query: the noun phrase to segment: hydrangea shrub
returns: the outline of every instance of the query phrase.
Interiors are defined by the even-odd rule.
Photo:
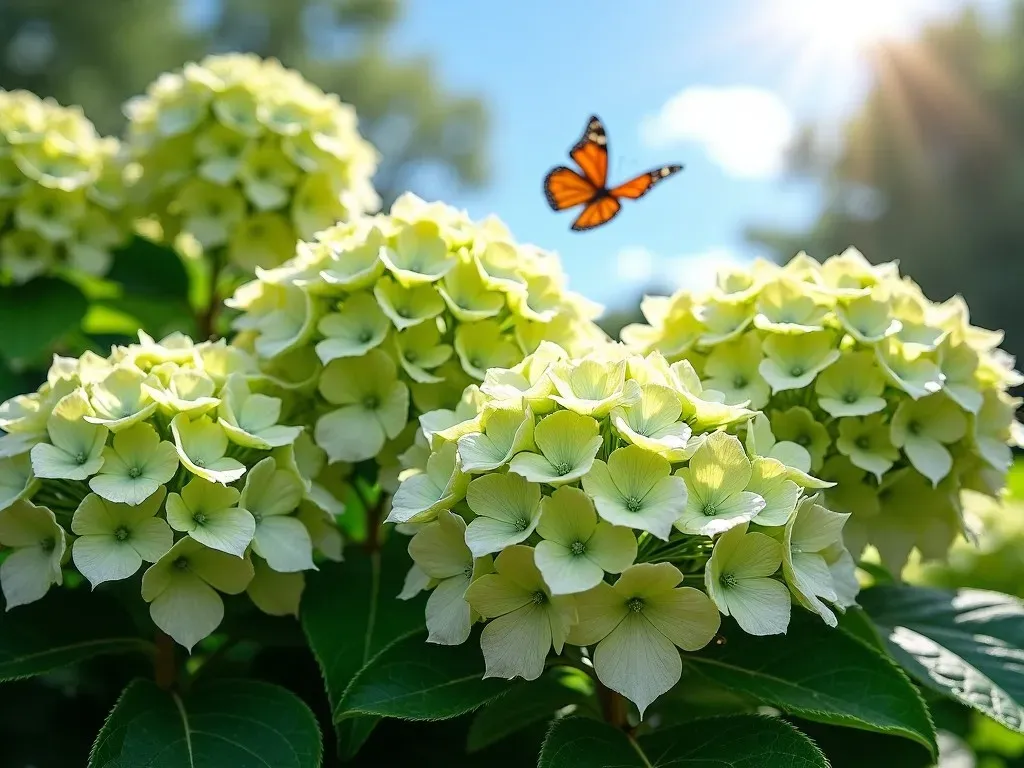
[[[427,412],[420,420],[430,447],[424,466],[404,471],[388,520],[415,530],[408,549],[414,562],[404,598],[429,588],[425,620],[431,642],[450,645],[465,643],[475,622],[484,622],[480,643],[489,677],[538,679],[552,654],[580,655],[582,647],[593,647],[592,664],[600,683],[634,701],[640,713],[679,681],[682,669],[679,650],[694,652],[709,644],[719,631],[722,615],[732,616],[743,632],[758,636],[786,633],[790,621],[791,597],[835,628],[837,611],[853,604],[857,589],[852,560],[841,541],[847,515],[825,509],[816,490],[826,484],[780,458],[755,455],[734,433],[754,415],[743,406],[726,404],[702,387],[689,362],[668,363],[659,352],[632,356],[614,345],[578,359],[547,341],[515,367],[489,369],[481,385],[470,385],[457,409]]]
[[[268,383],[247,354],[222,342],[197,344],[178,334],[157,342],[141,333],[141,343],[115,348],[107,358],[88,353],[77,359],[55,357],[46,382],[35,392],[0,404],[0,409],[0,526],[0,546],[9,550],[0,567],[0,583],[8,611],[41,599],[73,574],[95,588],[110,582],[133,580],[155,625],[188,649],[216,630],[224,615],[223,595],[246,594],[260,610],[273,615],[297,614],[306,570],[314,569],[313,549],[328,557],[340,558],[340,539],[330,520],[312,501],[312,484],[302,471],[316,461],[315,448],[302,444],[303,427],[281,424],[283,399],[264,393]]]
[[[1011,446],[1023,444],[1024,434],[1013,416],[1021,401],[1007,392],[1024,381],[1009,355],[998,348],[1003,335],[971,325],[967,304],[958,296],[938,305],[928,299],[909,277],[899,275],[896,263],[873,265],[852,248],[819,264],[802,253],[782,267],[758,261],[750,269],[720,271],[715,289],[701,295],[683,291],[669,297],[645,297],[642,308],[648,324],[623,328],[622,339],[639,352],[659,351],[670,360],[690,362],[705,388],[720,393],[723,402],[764,412],[744,434],[748,449],[771,456],[782,445],[790,463],[834,483],[823,491],[827,507],[851,515],[843,535],[848,549],[857,558],[869,543],[877,549],[884,565],[898,574],[915,548],[926,558],[943,558],[957,535],[971,535],[964,522],[960,491],[967,488],[997,497],[1012,461]]]
[[[127,202],[125,162],[119,141],[101,137],[80,109],[65,107],[26,91],[0,91],[0,284],[9,281],[20,285],[39,275],[63,269],[98,276],[105,274],[111,265],[111,251],[127,239],[131,221],[125,210]]]
[[[374,460],[382,466],[385,485],[393,491],[402,453],[413,447],[418,415],[442,408],[455,408],[467,384],[482,382],[488,369],[514,366],[546,340],[558,342],[577,354],[607,339],[591,321],[598,309],[567,289],[558,258],[531,246],[518,245],[497,219],[475,222],[453,208],[407,195],[395,202],[390,214],[364,218],[319,232],[315,240],[301,243],[296,256],[277,269],[257,271],[257,279],[240,287],[228,304],[242,312],[235,320],[236,343],[254,351],[267,371],[310,393],[306,418],[331,463],[345,465]]]
[[[145,95],[127,103],[128,149],[140,169],[138,191],[145,212],[158,218],[168,239],[184,232],[199,242],[205,253],[225,253],[228,261],[250,272],[255,266],[272,267],[293,256],[296,240],[380,206],[370,180],[378,164],[376,151],[358,132],[355,110],[334,95],[325,93],[277,61],[244,54],[210,56],[175,73],[165,73],[150,85]]]

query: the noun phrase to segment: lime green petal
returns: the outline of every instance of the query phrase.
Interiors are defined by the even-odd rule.
[[[171,429],[179,459],[193,474],[211,482],[226,484],[234,481],[245,475],[245,466],[236,460],[226,457],[228,439],[224,430],[207,416],[202,416],[191,422],[186,414],[180,414],[171,421]]]
[[[19,499],[30,497],[34,492],[39,483],[33,477],[30,457],[27,453],[12,457],[0,457],[0,510],[6,509]]]
[[[469,637],[473,621],[471,608],[464,596],[470,582],[470,577],[462,574],[441,580],[431,592],[426,604],[425,621],[428,631],[428,642],[444,645],[459,645],[465,642]]]
[[[540,487],[515,474],[495,474],[478,477],[470,483],[466,495],[468,505],[478,516],[470,522],[466,532],[466,542],[475,557],[503,550],[528,539],[538,525],[541,511],[540,504]]]
[[[510,470],[533,481],[557,486],[577,480],[589,471],[602,441],[598,433],[598,424],[593,418],[568,411],[558,411],[543,418],[536,427],[534,439],[542,455],[531,453],[521,453],[512,459]]]
[[[275,571],[283,573],[296,572],[315,568],[312,558],[313,547],[308,531],[301,521],[295,517],[278,515],[264,518],[257,521],[252,540],[253,552],[266,559],[268,565]]]
[[[238,504],[243,508],[248,510],[255,516],[262,518],[273,516],[288,515],[297,508],[304,495],[304,488],[300,478],[292,471],[280,468],[273,456],[263,459],[250,469],[246,476],[245,483]]]
[[[325,338],[316,345],[317,355],[325,365],[335,359],[345,357],[360,357],[384,342],[390,328],[390,323],[387,317],[381,310],[373,296],[365,292],[360,292],[346,298],[337,312],[326,315],[319,321],[318,330]]]
[[[601,520],[597,525],[592,536],[586,541],[585,556],[608,573],[621,573],[633,564],[637,555],[637,543],[634,534],[627,528],[612,525]]]
[[[571,549],[551,541],[546,540],[538,543],[535,552],[535,561],[544,578],[545,582],[553,595],[564,595],[585,592],[603,581],[604,569],[584,555],[578,555]]]
[[[841,303],[836,306],[836,315],[847,332],[861,344],[872,345],[901,331],[903,324],[892,316],[891,302],[885,298],[876,298],[868,295],[854,298],[845,303]]]
[[[317,444],[326,451],[331,461],[356,462],[372,458],[378,454],[384,446],[387,437],[383,426],[373,412],[367,410],[357,405],[349,405],[326,414],[317,421],[315,427],[315,437]]]
[[[246,590],[247,594],[259,610],[271,616],[298,616],[300,601],[305,585],[305,579],[302,573],[282,573],[274,570],[262,560],[256,560],[254,564],[254,575]]]
[[[568,641],[572,644],[580,646],[594,645],[602,640],[627,616],[629,609],[624,598],[608,583],[602,582],[586,592],[574,596],[578,617],[577,623],[570,631]]]
[[[397,329],[401,330],[412,327],[435,317],[443,312],[445,305],[443,300],[432,285],[424,284],[406,288],[387,276],[377,282],[374,288],[374,294],[381,309]]]
[[[465,598],[476,612],[485,618],[498,617],[534,603],[534,594],[498,574],[487,574],[472,582],[465,594]]]
[[[675,645],[686,651],[695,651],[707,645],[715,636],[720,626],[720,614],[714,603],[702,591],[689,587],[682,587],[643,599],[642,615],[648,622]]]
[[[465,497],[470,478],[461,468],[457,460],[457,453],[454,444],[448,443],[427,459],[427,472],[411,476],[403,480],[392,501],[392,508],[387,521],[404,523],[416,520],[428,520],[442,511],[450,508]]]
[[[150,615],[156,625],[189,651],[201,640],[213,633],[223,620],[224,611],[223,602],[217,593],[200,578],[189,572],[175,577],[165,590],[160,593],[150,604]]]
[[[788,478],[785,465],[775,459],[764,457],[756,457],[752,462],[751,479],[745,489],[760,496],[765,502],[765,506],[751,521],[757,524],[768,527],[785,525],[795,510],[801,491],[801,487]]]
[[[647,707],[657,698],[671,689],[680,679],[682,668],[679,652],[671,641],[640,614],[631,612],[598,644],[594,657],[594,667],[600,681],[606,686],[626,697],[636,705],[642,717]]]
[[[575,365],[554,366],[549,374],[559,394],[550,396],[565,408],[579,414],[600,418],[607,415],[617,406],[629,403],[640,395],[638,390],[625,388],[625,361],[607,363],[592,359],[586,359]]]
[[[564,487],[558,489],[549,497],[544,497],[541,503],[542,513],[537,529],[540,537],[570,549],[576,542],[587,543],[596,530],[598,523],[596,512],[593,504],[587,495],[579,489]]]
[[[487,406],[482,414],[481,421],[483,432],[464,435],[458,439],[458,450],[463,470],[475,474],[495,470],[509,462],[516,453],[534,448],[534,418],[528,407],[525,410],[517,405],[510,408]]]
[[[762,636],[786,633],[790,619],[791,603],[789,591],[780,581],[767,578],[745,579],[740,586],[726,591],[726,606],[718,605],[722,612],[732,616],[743,630],[751,635]]]
[[[473,557],[465,542],[466,523],[461,517],[446,510],[438,513],[437,519],[423,526],[411,540],[409,546],[409,553],[414,562],[429,578],[440,579],[449,579],[471,570],[473,565]]]
[[[130,577],[141,567],[142,559],[138,552],[126,541],[120,541],[112,534],[83,536],[75,540],[72,549],[74,565],[89,581],[94,588],[104,582],[124,579]]]
[[[875,347],[876,358],[890,381],[913,398],[918,399],[941,390],[942,384],[942,374],[940,369],[926,353],[895,340],[889,339]]]
[[[689,463],[690,488],[698,499],[705,503],[714,502],[726,498],[743,490],[749,482],[751,474],[751,465],[738,438],[723,432],[715,432],[709,436],[694,454]]]
[[[508,679],[520,677],[526,680],[535,680],[543,673],[548,652],[552,644],[552,635],[547,612],[544,607],[531,603],[491,621],[484,627],[480,640],[485,662],[484,678],[493,677]]]
[[[459,325],[455,332],[454,348],[464,371],[472,377],[480,381],[484,380],[488,368],[508,368],[520,360],[522,356],[517,346],[508,339],[502,332],[501,326],[495,320],[485,320],[479,322]]]
[[[485,285],[474,263],[470,262],[461,262],[446,274],[443,281],[437,285],[437,290],[456,319],[462,323],[476,322],[497,316],[503,308],[505,303],[504,296],[498,291],[489,290]]]

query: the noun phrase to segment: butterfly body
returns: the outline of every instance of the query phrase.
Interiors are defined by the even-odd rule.
[[[621,207],[620,199],[638,199],[647,193],[655,184],[681,170],[682,165],[668,165],[648,171],[623,184],[609,188],[607,184],[608,156],[607,134],[599,118],[592,115],[582,136],[568,153],[582,173],[565,166],[557,166],[548,173],[544,180],[545,197],[553,210],[560,211],[580,205],[585,207],[571,226],[574,231],[583,231],[604,224],[616,215]]]

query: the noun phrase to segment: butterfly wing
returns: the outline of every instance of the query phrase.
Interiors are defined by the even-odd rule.
[[[644,173],[625,183],[610,190],[609,194],[615,198],[638,199],[647,193],[657,183],[682,170],[684,166],[678,165],[668,165]]]
[[[604,126],[598,117],[592,115],[583,134],[570,151],[570,156],[583,172],[587,180],[598,189],[603,189],[607,182],[608,160],[608,142]]]
[[[578,231],[588,230],[608,222],[619,212],[621,205],[615,198],[608,196],[602,196],[587,205],[571,226],[571,230]]]
[[[544,192],[548,203],[554,211],[558,211],[578,205],[590,202],[598,192],[597,188],[589,181],[575,171],[563,166],[559,166],[551,170],[544,179]]]

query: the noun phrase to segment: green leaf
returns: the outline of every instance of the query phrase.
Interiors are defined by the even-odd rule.
[[[537,768],[768,768],[828,768],[828,763],[814,744],[796,728],[777,718],[754,715],[739,715],[694,721],[635,739],[605,723],[596,720],[573,717],[556,720],[545,741]]]
[[[446,646],[426,643],[426,634],[418,631],[392,643],[366,664],[352,680],[335,710],[335,718],[341,719],[357,715],[369,715],[410,720],[442,720],[468,713],[506,692],[514,685],[508,681],[496,678],[483,679],[485,668],[478,644],[471,639],[468,646]]]
[[[1021,672],[1024,655],[1024,604],[1018,598],[984,590],[962,589],[955,592],[919,587],[886,585],[873,587],[861,593],[858,600],[881,631],[894,658],[919,682],[987,715],[1010,729],[1024,734],[1024,676]]]
[[[895,663],[880,652],[844,632],[829,628],[814,617],[796,614],[786,636],[756,637],[745,633],[729,622],[723,632],[728,642],[710,646],[697,654],[684,654],[684,664],[687,669],[735,692],[745,694],[790,713],[815,721],[905,736],[926,746],[934,756],[937,752],[934,729],[921,696]]]
[[[574,706],[576,711],[590,706],[593,687],[591,679],[578,669],[561,667],[552,669],[536,681],[514,685],[506,694],[484,706],[473,719],[467,737],[467,751],[476,752],[498,742],[532,724],[551,719],[557,711],[569,706]]]
[[[179,768],[183,766],[247,768],[319,768],[323,757],[319,730],[313,714],[299,698],[283,688],[262,682],[247,680],[219,680],[197,686],[185,700],[178,693],[165,691],[147,680],[136,680],[125,689],[94,743],[87,768]]]
[[[424,625],[423,598],[400,602],[396,597],[402,588],[405,574],[412,562],[407,554],[408,538],[392,533],[380,551],[370,554],[359,548],[351,547],[346,550],[346,561],[321,565],[318,572],[307,575],[307,583],[301,606],[301,622],[311,648],[321,668],[335,720],[340,718],[340,702],[352,679],[369,660],[392,641]],[[360,717],[344,720],[336,725],[339,751],[344,758],[353,756],[371,732],[377,718]]]
[[[133,623],[117,602],[104,595],[83,590],[54,590],[44,599],[0,614],[0,681],[34,676],[99,655],[153,651],[152,643],[139,637]],[[88,617],[88,620],[73,620],[75,616]]]
[[[189,287],[189,279],[182,259],[173,248],[159,244],[140,236],[135,236],[130,242],[113,253],[113,263],[106,279],[121,284],[124,295],[173,298],[187,306]]]
[[[46,277],[33,280],[23,285],[0,288],[0,356],[12,360],[30,360],[49,356],[52,346],[62,338],[78,328],[88,308],[88,303],[82,292],[74,286],[60,279]]]

